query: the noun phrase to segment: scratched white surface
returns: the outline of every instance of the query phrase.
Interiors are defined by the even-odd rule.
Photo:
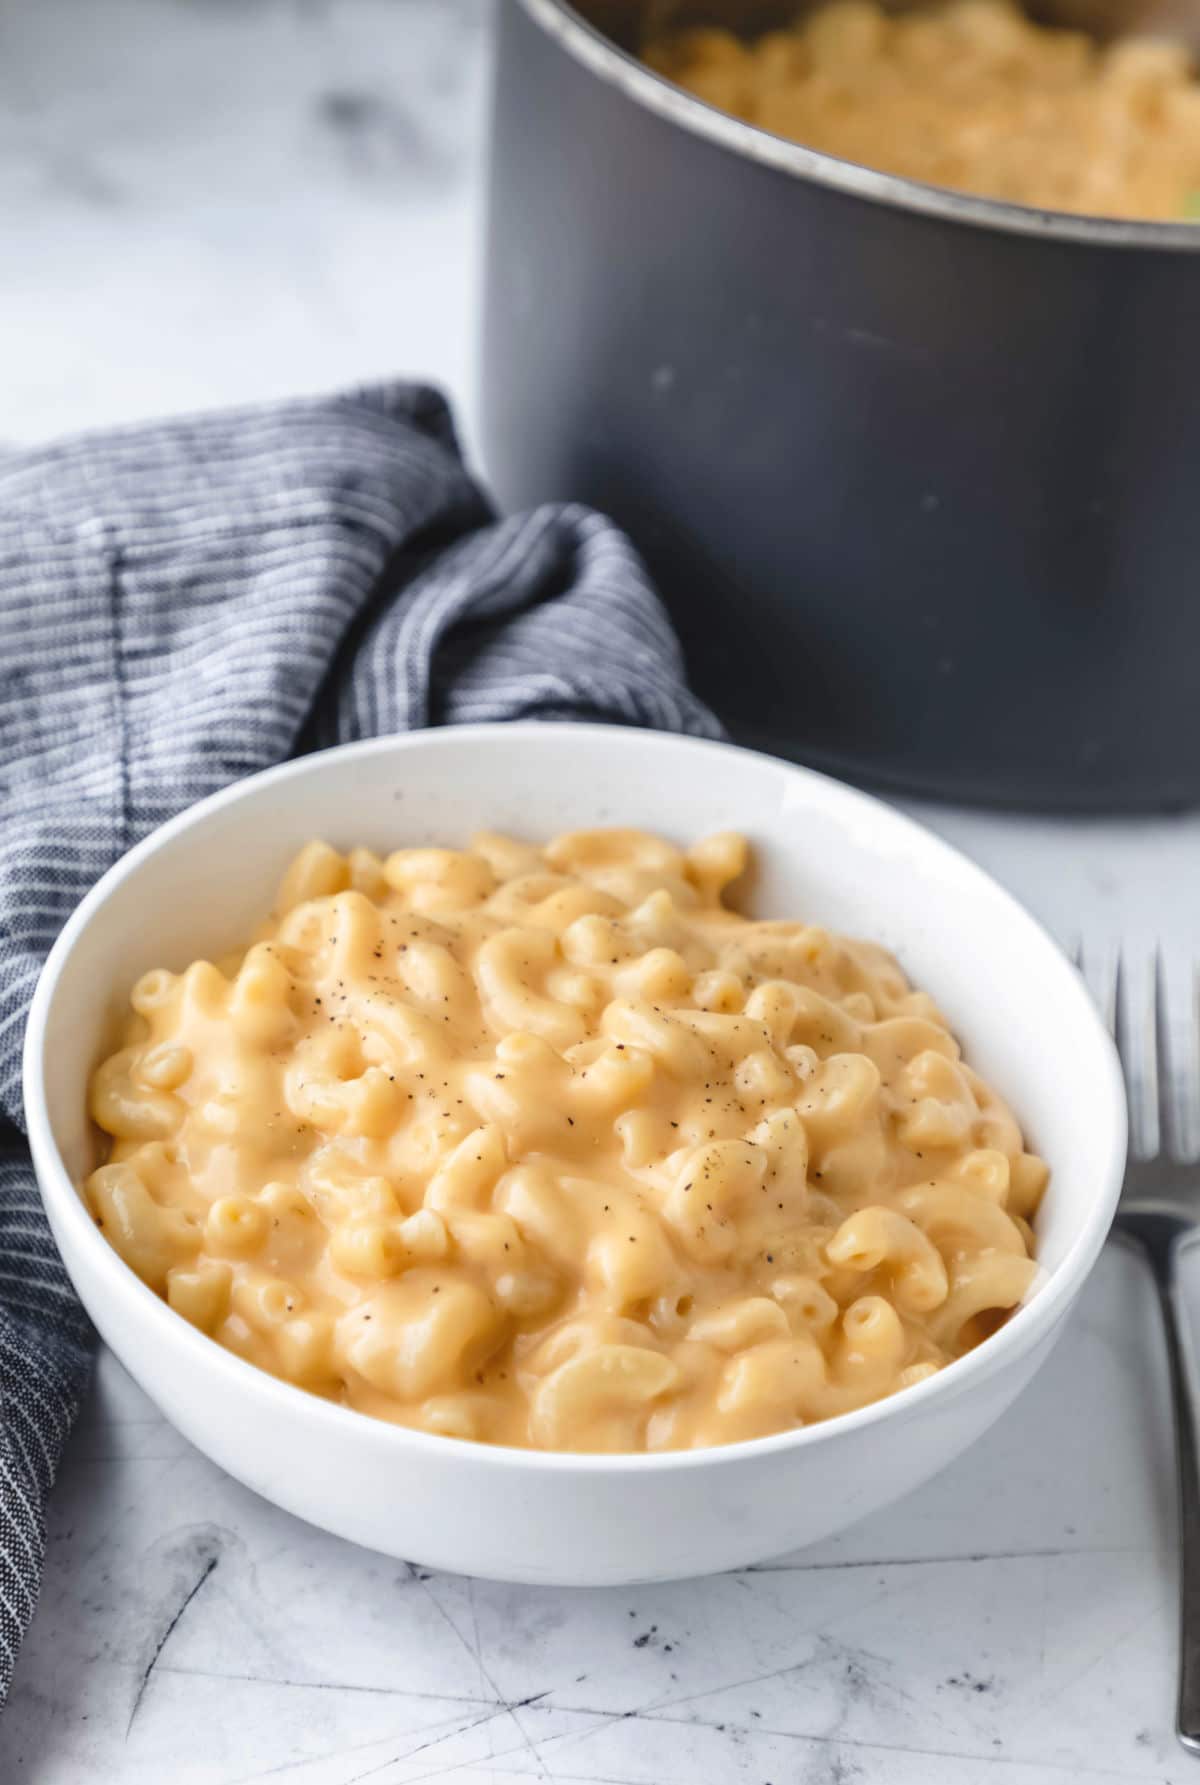
[[[1060,1347],[1030,1392],[965,1459],[919,1494],[827,1546],[756,1571],[633,1592],[558,1593],[425,1575],[322,1536],[233,1484],[174,1433],[106,1355],[52,1504],[46,1586],[0,1731],[0,1785],[334,1785],[541,1780],[616,1785],[1081,1785],[1194,1778],[1171,1734],[1175,1655],[1175,1529],[1163,1360],[1147,1282],[1133,1259],[1106,1254]],[[0,202],[6,251],[0,289],[0,433],[16,440],[161,411],[417,370],[451,389],[472,439],[473,307],[488,3],[469,0],[0,0]],[[926,809],[925,815],[1014,886],[1062,938],[1131,939],[1136,952],[1162,934],[1175,961],[1199,945],[1200,822],[1068,825]]]

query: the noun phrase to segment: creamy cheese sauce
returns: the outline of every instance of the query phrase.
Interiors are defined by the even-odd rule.
[[[981,1341],[1028,1290],[1036,1272],[1030,1222],[1048,1175],[1002,1101],[965,1063],[941,1015],[882,949],[797,921],[749,921],[722,898],[747,865],[744,840],[727,834],[685,849],[636,831],[571,833],[540,849],[490,833],[464,851],[401,849],[387,857],[311,844],[287,872],[273,916],[243,955],[142,976],[119,1049],[94,1074],[90,1109],[109,1146],[85,1193],[104,1235],[152,1288],[215,1341],[274,1374],[365,1412],[439,1434],[546,1449],[635,1451],[720,1444],[819,1421],[919,1381]]]

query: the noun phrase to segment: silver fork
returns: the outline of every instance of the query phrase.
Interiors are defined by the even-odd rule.
[[[1131,1013],[1126,972],[1119,951],[1106,964],[1101,975],[1101,1004],[1118,1048],[1130,1102],[1131,1152],[1114,1227],[1115,1234],[1133,1244],[1149,1262],[1162,1311],[1175,1420],[1180,1516],[1181,1619],[1177,1735],[1186,1749],[1200,1756],[1200,1468],[1197,1453],[1197,1424],[1186,1347],[1190,1329],[1181,1296],[1178,1269],[1181,1248],[1200,1231],[1200,1163],[1186,1159],[1188,1120],[1196,1105],[1196,1063],[1200,1056],[1200,1010],[1195,973],[1188,989],[1191,1050],[1183,1075],[1176,1073],[1162,952],[1156,949],[1140,1020]],[[1082,972],[1088,969],[1081,946],[1075,957]]]

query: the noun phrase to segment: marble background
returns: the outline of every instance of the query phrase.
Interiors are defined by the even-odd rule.
[[[1173,1742],[1177,1545],[1164,1362],[1147,1280],[1135,1261],[1115,1249],[1105,1256],[1060,1347],[1030,1392],[965,1459],[924,1490],[837,1541],[757,1570],[634,1592],[567,1593],[499,1587],[394,1564],[306,1528],[230,1481],[180,1439],[107,1355],[53,1502],[46,1589],[0,1729],[1,1785],[339,1785],[536,1780],[595,1785],[1048,1785],[1190,1781],[1195,1768]],[[472,443],[475,299],[490,7],[483,0],[0,0],[0,438],[20,441],[143,415],[410,372],[450,389]],[[928,807],[921,814],[986,862],[1067,942],[1085,933],[1097,956],[1121,937],[1138,965],[1162,937],[1180,988],[1198,941],[1199,821],[1063,824]]]
[[[473,376],[475,259],[479,233],[489,6],[486,0],[0,0],[0,216],[4,223],[0,291],[0,438],[24,439],[161,412],[260,398],[384,375],[416,375],[466,393]]]

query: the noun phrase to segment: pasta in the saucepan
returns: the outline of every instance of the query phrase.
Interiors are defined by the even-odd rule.
[[[1069,212],[1176,221],[1200,218],[1200,86],[1186,45],[1135,35],[1102,46],[1083,33],[1029,20],[1012,0],[954,0],[896,11],[873,0],[829,0],[801,11],[794,25],[746,42],[724,29],[675,29],[647,44],[644,55],[652,67],[714,106],[778,135],[868,167],[993,198]]]

